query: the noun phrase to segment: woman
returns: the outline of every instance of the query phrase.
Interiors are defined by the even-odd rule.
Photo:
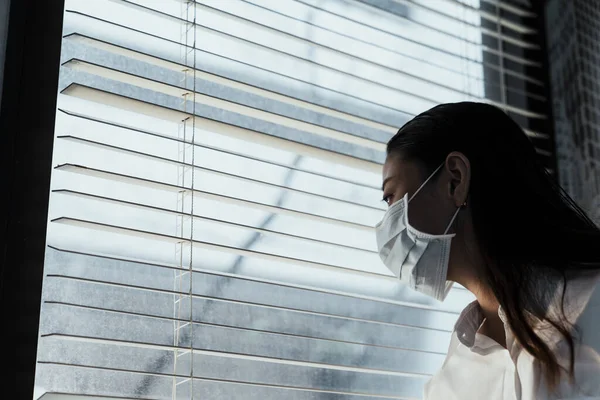
[[[473,292],[477,299],[463,311],[455,327],[447,357],[441,369],[425,387],[425,399],[600,399],[600,284],[600,230],[555,182],[538,160],[535,149],[520,127],[498,108],[480,103],[443,104],[421,114],[403,126],[387,145],[387,158],[383,170],[383,197],[390,207],[376,230],[380,255],[387,267],[412,288],[443,301],[453,281]]]

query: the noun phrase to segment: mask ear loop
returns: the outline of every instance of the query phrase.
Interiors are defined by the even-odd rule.
[[[444,235],[446,235],[452,226],[457,216],[461,209],[465,208],[467,205],[467,201],[466,201],[459,207],[458,207],[452,218],[445,231],[444,230]]]
[[[428,181],[432,179],[439,170],[443,167],[445,163],[443,163],[438,167],[433,172],[422,184],[408,200],[409,203],[425,186],[428,182]]]

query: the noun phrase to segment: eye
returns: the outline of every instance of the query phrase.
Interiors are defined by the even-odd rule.
[[[388,195],[384,195],[382,201],[386,203],[389,206],[391,204],[393,197],[394,196],[390,194]]]

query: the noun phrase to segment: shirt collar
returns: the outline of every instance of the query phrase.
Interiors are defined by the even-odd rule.
[[[477,301],[473,301],[462,311],[455,325],[455,331],[460,342],[469,348],[472,348],[475,342],[475,337],[478,330],[484,320],[484,316],[478,302]]]
[[[597,271],[591,271],[573,279],[568,280],[566,292],[564,297],[565,303],[564,309],[568,319],[572,324],[576,323],[579,316],[583,313],[598,282],[600,275]],[[476,344],[476,336],[479,329],[485,318],[481,309],[477,301],[472,301],[461,313],[455,325],[455,331],[460,342],[469,348],[473,349]],[[547,343],[553,347],[562,339],[562,335],[555,330],[550,324],[544,324],[540,323],[536,328],[536,333]],[[499,306],[498,314],[505,327],[507,346],[511,347],[515,344],[504,312]],[[556,314],[560,309],[560,300],[562,297],[562,287],[556,293],[554,302],[548,306],[548,315]]]

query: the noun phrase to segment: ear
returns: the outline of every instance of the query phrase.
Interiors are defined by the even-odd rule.
[[[468,158],[463,154],[459,152],[451,152],[447,157],[445,163],[445,169],[449,176],[448,189],[448,194],[453,200],[456,207],[460,207],[466,205],[468,198],[471,174],[471,167]]]

